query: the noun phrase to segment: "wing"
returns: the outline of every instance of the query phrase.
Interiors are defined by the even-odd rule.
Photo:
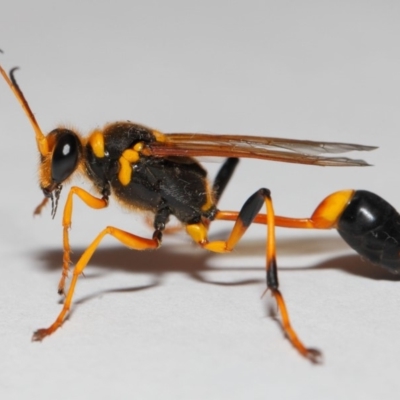
[[[148,145],[147,154],[158,157],[172,156],[191,157],[209,156],[214,157],[228,157],[251,158],[269,160],[292,163],[325,166],[365,166],[370,165],[363,160],[354,159],[343,157],[328,157],[323,154],[331,154],[344,153],[352,151],[368,151],[376,149],[377,147],[345,143],[324,142],[253,136],[204,134],[200,133],[193,134],[185,133],[170,133],[164,135],[165,140],[161,140]]]

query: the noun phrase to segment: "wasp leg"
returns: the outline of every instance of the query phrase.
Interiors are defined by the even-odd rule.
[[[34,341],[40,341],[45,337],[56,331],[63,323],[67,314],[70,309],[75,288],[78,278],[83,272],[90,259],[102,240],[107,235],[111,235],[123,244],[128,247],[135,250],[145,250],[158,248],[161,244],[162,232],[157,230],[154,233],[152,239],[144,238],[111,226],[107,226],[103,231],[101,231],[92,243],[88,247],[81,256],[74,269],[71,281],[62,310],[54,322],[50,327],[44,329],[40,329],[34,332],[32,339]]]
[[[276,256],[275,229],[274,212],[269,189],[260,189],[246,201],[239,213],[237,213],[235,223],[230,235],[226,241],[217,241],[209,242],[207,236],[207,227],[201,222],[196,224],[188,225],[187,230],[190,236],[201,246],[210,251],[223,253],[231,251],[239,241],[248,228],[258,215],[263,204],[265,203],[267,211],[263,223],[267,224],[266,261],[266,267],[267,287],[276,301],[282,317],[282,326],[286,335],[294,347],[298,350],[300,354],[307,358],[314,363],[320,362],[321,354],[318,350],[305,347],[298,337],[290,322],[288,312],[282,295],[278,288],[278,282]],[[225,215],[221,211],[220,215]]]
[[[239,158],[227,158],[224,163],[221,167],[215,178],[212,189],[214,194],[215,205],[217,205],[220,199],[236,168],[239,162]]]
[[[48,197],[44,197],[40,204],[34,209],[34,213],[33,211],[34,216],[39,215],[41,214],[42,210],[46,205],[48,203],[49,199]]]
[[[71,187],[65,204],[62,223],[63,227],[63,260],[62,275],[58,285],[58,294],[64,294],[65,282],[69,272],[69,267],[71,263],[70,256],[71,249],[70,248],[68,231],[71,226],[73,206],[73,195],[77,195],[85,204],[94,209],[101,209],[107,207],[108,205],[109,190],[107,188],[103,190],[103,198],[97,198],[86,191],[78,187]]]
[[[179,225],[170,227],[166,227],[169,220],[169,218],[172,213],[170,209],[164,204],[160,204],[159,208],[156,213],[152,220],[149,215],[145,218],[148,225],[153,227],[155,230],[162,231],[163,234],[172,234],[177,232],[181,230],[183,226]]]
[[[281,227],[304,229],[336,229],[341,216],[354,194],[354,190],[344,190],[332,194],[326,197],[316,208],[311,217],[307,218],[291,218],[279,216],[270,217],[269,213],[273,213],[272,206],[269,210],[267,202],[267,214],[258,214],[253,218],[253,223],[264,224],[270,224]],[[291,326],[287,309],[282,295],[278,289],[277,270],[276,262],[269,263],[269,265],[267,260],[267,286],[276,300],[282,317],[282,321],[283,329],[294,346],[298,349],[300,353],[308,358],[313,362],[320,362],[320,351],[313,349],[306,349],[299,339]],[[234,211],[218,211],[214,220],[240,221],[242,211],[238,212]],[[271,247],[275,250],[275,244]]]
[[[178,223],[177,223],[172,226],[168,226],[163,230],[163,234],[170,235],[172,235],[182,231],[182,225]],[[146,216],[144,221],[148,227],[153,227],[153,219],[150,217],[152,216]]]

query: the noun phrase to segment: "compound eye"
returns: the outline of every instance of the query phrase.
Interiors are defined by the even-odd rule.
[[[79,147],[80,143],[77,137],[73,132],[66,130],[64,134],[58,135],[52,158],[52,177],[53,181],[57,183],[61,183],[65,180],[74,172],[76,168],[78,163],[79,153]]]

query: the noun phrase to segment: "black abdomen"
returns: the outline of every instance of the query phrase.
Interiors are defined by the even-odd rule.
[[[374,263],[386,268],[394,273],[400,273],[400,216],[396,210],[387,202],[376,194],[366,191],[361,190],[356,192],[338,221],[338,232],[347,243],[362,256]]]

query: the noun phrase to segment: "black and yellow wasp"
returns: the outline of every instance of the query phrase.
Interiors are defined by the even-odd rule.
[[[144,210],[152,213],[154,231],[151,238],[141,237],[112,226],[104,228],[82,254],[75,266],[62,310],[52,325],[34,332],[33,341],[39,341],[56,331],[62,325],[71,306],[76,283],[104,236],[111,235],[127,247],[137,250],[157,249],[161,245],[163,233],[171,216],[175,216],[198,245],[212,252],[224,253],[232,250],[252,223],[267,224],[266,257],[266,278],[267,288],[275,299],[281,315],[284,332],[298,352],[313,362],[320,362],[321,354],[318,350],[305,347],[291,326],[287,309],[278,285],[274,227],[313,229],[336,229],[349,245],[364,257],[394,272],[399,272],[400,216],[388,203],[375,194],[365,191],[345,190],[331,194],[320,203],[310,218],[297,219],[275,216],[269,190],[263,187],[249,197],[239,212],[218,210],[218,202],[238,163],[238,158],[254,158],[301,164],[328,166],[366,166],[364,161],[323,155],[353,151],[371,150],[375,147],[341,143],[320,142],[251,136],[175,133],[167,134],[130,122],[115,122],[93,131],[85,138],[69,129],[60,126],[44,136],[15,79],[15,67],[8,73],[0,66],[1,74],[23,108],[33,127],[40,156],[39,179],[45,198],[34,212],[39,213],[50,199],[52,206],[52,215],[55,215],[63,184],[78,171],[94,184],[95,190],[93,194],[77,186],[70,187],[65,205],[62,220],[63,230],[63,269],[57,292],[63,295],[70,264],[69,229],[71,225],[73,202],[75,196],[91,208],[100,209],[107,207],[112,196],[130,210]],[[213,220],[235,221],[233,228],[227,240],[208,241],[208,227]],[[227,157],[212,185],[208,180],[206,170],[194,159],[199,156]],[[266,208],[266,214],[259,213],[264,204]]]

